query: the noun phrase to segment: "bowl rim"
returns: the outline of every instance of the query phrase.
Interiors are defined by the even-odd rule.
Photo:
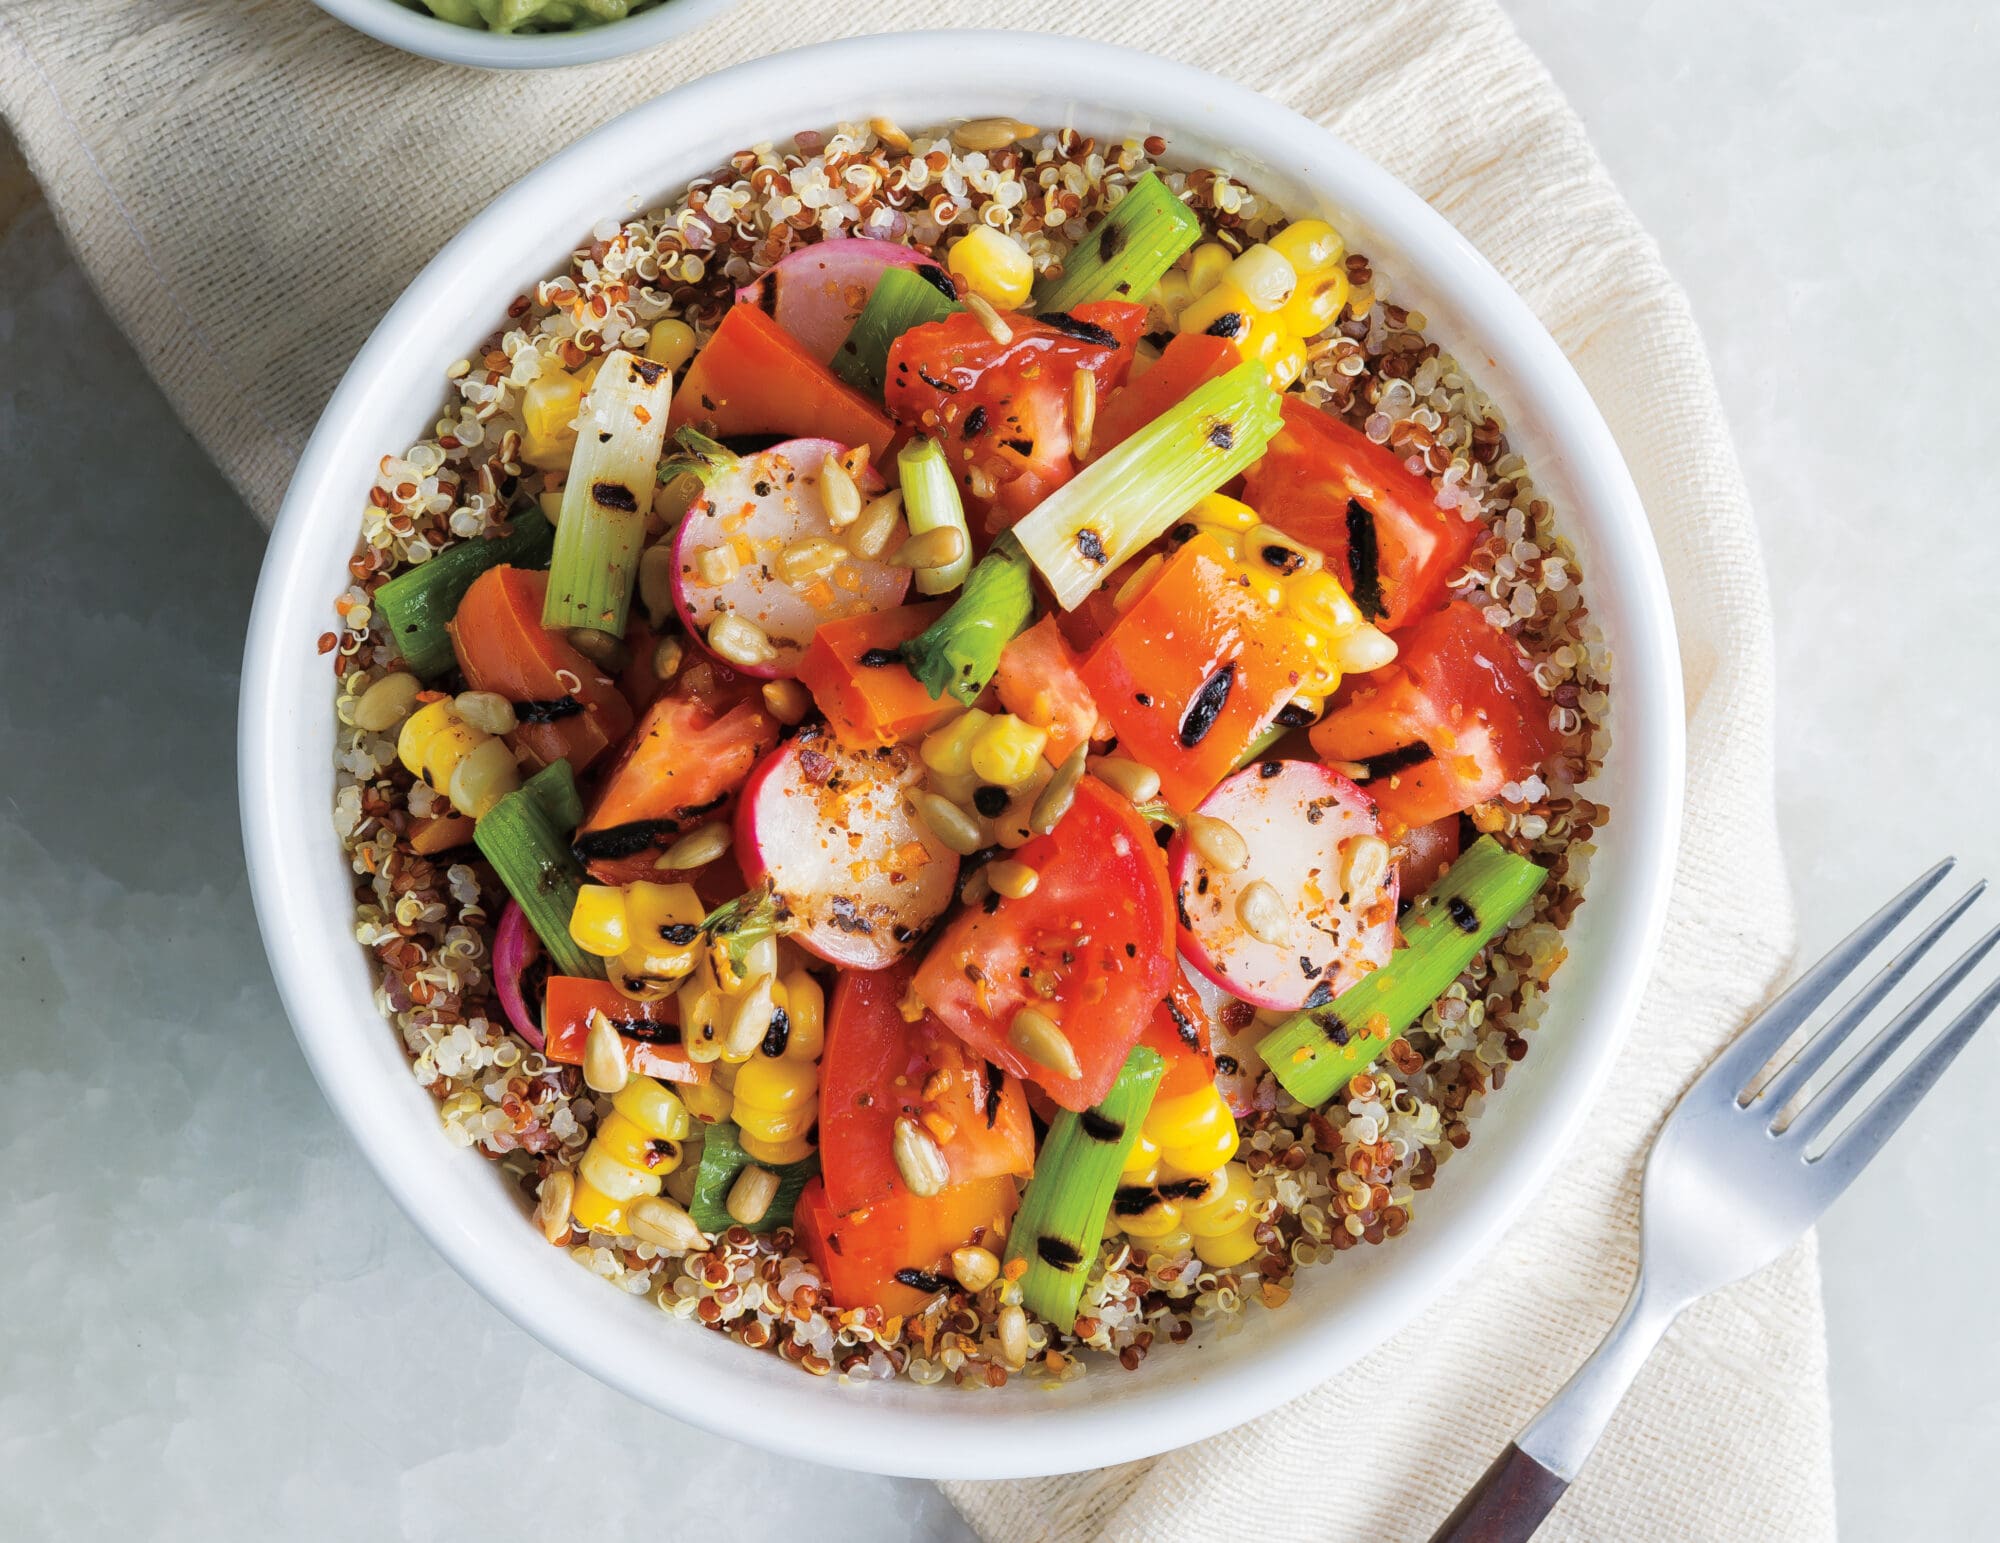
[[[1518,294],[1443,217],[1409,189],[1319,125],[1237,83],[1125,47],[1027,31],[929,32],[827,41],[740,64],[655,96],[559,152],[499,195],[443,247],[384,315],[335,390],[301,458],[269,542],[247,633],[238,731],[245,853],[260,930],[286,1010],[317,1081],[399,1207],[466,1280],[529,1334],[595,1376],[670,1416],[787,1456],[866,1471],[933,1478],[1001,1478],[1056,1473],[1144,1458],[1242,1424],[1308,1391],[1387,1340],[1484,1255],[1542,1188],[1601,1092],[1635,1013],[1664,924],[1679,837],[1685,768],[1680,665],[1665,577],[1636,488],[1608,427],[1567,359]],[[1596,1030],[1580,1047],[1551,1129],[1486,1149],[1478,1177],[1465,1176],[1481,1196],[1432,1247],[1405,1250],[1393,1292],[1371,1286],[1353,1311],[1302,1315],[1281,1339],[1094,1402],[1048,1401],[1027,1417],[989,1413],[942,1393],[904,1407],[782,1369],[798,1389],[781,1391],[737,1369],[717,1370],[673,1343],[684,1331],[658,1325],[659,1345],[632,1343],[606,1312],[574,1319],[550,1310],[557,1294],[508,1275],[494,1241],[424,1197],[441,1170],[381,1113],[387,1090],[340,1053],[355,1027],[315,991],[332,972],[332,938],[310,936],[284,863],[324,841],[325,810],[286,795],[319,774],[287,733],[304,669],[287,645],[338,583],[311,550],[319,486],[342,475],[346,428],[427,310],[450,308],[453,279],[523,217],[541,191],[606,156],[636,149],[679,116],[720,109],[737,93],[792,105],[765,115],[811,118],[822,82],[878,73],[886,45],[906,60],[1002,81],[1011,57],[1035,68],[1034,88],[1156,116],[1165,131],[1225,128],[1244,156],[1265,155],[1342,203],[1375,235],[1415,256],[1424,282],[1459,307],[1493,368],[1539,404],[1566,472],[1592,511],[1595,584],[1617,588],[1630,632],[1619,644],[1616,714],[1629,783],[1619,865],[1626,904],[1607,913],[1603,963],[1577,984]],[[1145,83],[1125,96],[1104,86],[1135,72]],[[445,1159],[463,1157],[433,1130],[421,1133]],[[844,1399],[830,1415],[812,1392]],[[408,1170],[385,1148],[408,1145]],[[301,781],[280,775],[289,753]],[[1186,103],[1207,103],[1197,126]]]
[[[405,52],[439,62],[495,70],[559,68],[602,61],[645,50],[696,29],[736,4],[736,0],[665,0],[653,8],[621,19],[570,30],[539,33],[501,34],[456,24],[400,4],[398,0],[313,0],[324,12],[359,32]]]

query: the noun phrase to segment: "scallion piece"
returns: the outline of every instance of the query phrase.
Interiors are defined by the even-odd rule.
[[[1029,561],[1011,533],[1003,533],[967,578],[961,594],[948,611],[922,633],[901,645],[903,661],[935,700],[947,693],[969,707],[995,674],[1003,647],[1034,620],[1034,606]]]
[[[474,840],[527,918],[549,955],[552,967],[562,975],[604,978],[603,962],[579,947],[569,934],[569,920],[585,873],[570,849],[567,834],[583,815],[568,761],[559,761],[500,799],[475,825]]]
[[[1066,257],[1062,277],[1037,285],[1035,298],[1039,312],[1066,311],[1089,301],[1124,299],[1144,301],[1174,262],[1201,238],[1201,225],[1192,211],[1175,196],[1154,171],[1143,176]]]
[[[1502,848],[1491,836],[1484,836],[1463,853],[1436,884],[1417,901],[1399,925],[1407,946],[1396,950],[1388,961],[1324,1007],[1297,1014],[1260,1041],[1259,1052],[1282,1086],[1303,1105],[1318,1106],[1337,1094],[1353,1076],[1370,1066],[1394,1038],[1416,1023],[1475,957],[1533,897],[1547,878],[1547,870]]]
[[[1028,1268],[1020,1278],[1023,1306],[1067,1332],[1074,1327],[1079,1301],[1098,1249],[1117,1185],[1166,1067],[1160,1054],[1147,1046],[1134,1046],[1104,1101],[1081,1113],[1065,1111],[1051,1124],[1006,1242],[1006,1260],[1025,1259]]]
[[[1167,529],[1201,498],[1240,474],[1259,458],[1280,426],[1280,401],[1261,362],[1249,361],[1208,382],[1078,473],[1011,529],[1065,610],[1074,608],[1110,573]]]
[[[511,531],[508,535],[461,541],[379,587],[373,596],[396,646],[413,673],[428,681],[455,668],[455,653],[446,627],[470,585],[488,568],[504,564],[522,568],[547,567],[556,533],[539,510],[529,507],[510,514]]]
[[[852,387],[880,396],[886,380],[888,352],[896,339],[914,327],[943,319],[963,308],[948,292],[953,287],[942,269],[931,263],[912,267],[886,267],[845,342],[836,351],[831,363],[833,372]]]
[[[919,436],[902,448],[897,457],[907,525],[913,537],[940,528],[956,529],[965,543],[960,558],[947,566],[915,571],[914,586],[921,595],[947,594],[964,583],[972,567],[971,538],[960,493],[942,449],[935,440]]]
[[[796,1203],[807,1182],[821,1170],[818,1152],[794,1163],[779,1166],[765,1165],[778,1177],[778,1190],[764,1216],[754,1223],[739,1223],[727,1210],[727,1199],[740,1172],[755,1161],[740,1146],[738,1128],[728,1120],[703,1125],[701,1155],[689,1214],[704,1231],[714,1233],[742,1224],[751,1233],[766,1233],[791,1224]]]
[[[672,395],[672,373],[664,366],[620,349],[606,355],[577,416],[577,441],[564,491],[542,620],[549,629],[587,628],[622,637],[657,477]]]

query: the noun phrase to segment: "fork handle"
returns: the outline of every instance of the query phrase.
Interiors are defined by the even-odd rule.
[[[1431,1538],[1431,1543],[1524,1543],[1536,1531],[1569,1485],[1566,1481],[1510,1442]]]

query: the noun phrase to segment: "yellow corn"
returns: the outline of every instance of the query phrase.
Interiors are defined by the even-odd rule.
[[[1128,1182],[1141,1182],[1136,1175],[1146,1175],[1144,1182],[1150,1182],[1150,1176],[1159,1163],[1160,1149],[1158,1143],[1150,1139],[1142,1127],[1124,1166],[1122,1177]]]
[[[1027,298],[1034,280],[1033,262],[1027,251],[1013,237],[983,224],[975,226],[951,246],[946,266],[954,277],[963,280],[969,292],[980,295],[1000,310],[1018,308]]]
[[[604,1117],[593,1139],[592,1148],[624,1166],[661,1177],[677,1168],[683,1158],[678,1140],[655,1138],[634,1121],[618,1112],[614,1112]]]
[[[824,1046],[825,1020],[824,992],[816,979],[804,969],[795,969],[781,977],[790,1029],[784,1054],[787,1061],[812,1063],[817,1061]]]
[[[1025,781],[1041,767],[1050,732],[1010,713],[993,716],[973,737],[969,750],[970,769],[986,783],[1011,788]]]
[[[1326,222],[1314,219],[1304,219],[1291,222],[1270,238],[1269,245],[1302,276],[1333,268],[1345,258],[1345,243],[1339,232]]]
[[[1162,1165],[1181,1174],[1202,1174],[1221,1167],[1237,1152],[1239,1141],[1235,1120],[1218,1090],[1212,1084],[1203,1089],[1154,1104],[1144,1123],[1145,1136],[1158,1144]]]
[[[1221,527],[1237,533],[1245,532],[1262,523],[1261,516],[1247,504],[1223,494],[1211,493],[1201,498],[1189,513],[1188,518],[1200,524]]]
[[[621,1162],[598,1141],[594,1140],[578,1164],[578,1177],[613,1201],[621,1203],[659,1191],[663,1176]]]
[[[586,1231],[623,1236],[629,1230],[624,1219],[624,1206],[580,1178],[575,1182],[572,1203],[572,1220]]]
[[[1253,1224],[1246,1223],[1229,1232],[1215,1237],[1195,1237],[1194,1251],[1204,1264],[1216,1269],[1232,1268],[1247,1261],[1261,1250],[1255,1238]]]
[[[1336,270],[1303,278],[1291,298],[1277,314],[1276,321],[1288,333],[1300,339],[1316,336],[1334,323],[1349,299],[1349,283],[1343,271]]]
[[[1192,288],[1186,275],[1176,270],[1169,270],[1160,280],[1150,299],[1151,303],[1171,319],[1176,318],[1194,297]]]
[[[1181,334],[1205,333],[1232,338],[1240,343],[1247,337],[1255,310],[1248,296],[1234,283],[1225,278],[1196,296],[1177,318],[1177,329]]]
[[[718,1078],[704,1083],[685,1084],[681,1090],[680,1097],[689,1114],[696,1120],[703,1123],[713,1123],[729,1117],[733,1104],[733,1094]]]
[[[942,776],[963,776],[971,773],[971,750],[973,742],[991,719],[990,714],[974,707],[926,735],[920,747],[920,756],[928,768]]]
[[[664,1141],[683,1141],[690,1134],[691,1122],[688,1110],[678,1095],[658,1080],[641,1075],[633,1075],[622,1090],[613,1098],[613,1109],[652,1139]]]
[[[617,886],[588,884],[580,886],[569,922],[570,935],[580,948],[598,957],[615,958],[624,953],[631,942],[625,891]]]
[[[449,799],[459,813],[475,819],[482,817],[499,799],[519,786],[519,770],[504,742],[468,723],[449,699],[426,703],[404,721],[398,737],[398,756],[404,767]]]
[[[1278,311],[1289,301],[1298,284],[1298,274],[1290,262],[1270,245],[1259,243],[1247,248],[1233,260],[1222,282],[1235,285],[1256,311],[1267,313]]]
[[[694,930],[701,921],[706,911],[692,885],[637,881],[625,887],[629,942],[621,957],[621,965],[630,975],[675,983],[693,972],[700,956],[700,937]]]
[[[558,469],[569,465],[577,436],[574,422],[586,390],[584,379],[557,368],[548,368],[523,390],[521,401],[523,460],[542,469]]]
[[[1214,287],[1234,259],[1228,248],[1216,242],[1205,242],[1194,248],[1190,256],[1187,274],[1187,281],[1192,295],[1199,297]]]
[[[1263,362],[1274,388],[1282,390],[1298,379],[1308,361],[1304,342],[1331,327],[1352,299],[1359,309],[1360,297],[1352,295],[1342,262],[1345,249],[1338,232],[1321,220],[1295,221],[1264,242],[1233,256],[1214,242],[1197,248],[1190,260],[1187,282],[1194,298],[1174,315],[1178,332],[1227,336],[1236,342],[1243,358]]]
[[[1132,1237],[1148,1239],[1162,1238],[1179,1230],[1182,1225],[1181,1202],[1170,1200],[1156,1192],[1149,1207],[1141,1212],[1122,1214],[1114,1210],[1112,1220],[1121,1231]],[[1148,1170],[1127,1187],[1154,1188],[1159,1176],[1156,1170]]]
[[[770,1110],[744,1104],[739,1096],[733,1110],[733,1117],[741,1133],[773,1144],[807,1137],[819,1117],[819,1105],[816,1098],[794,1109],[783,1111]]]
[[[654,323],[649,331],[648,340],[643,350],[644,357],[678,371],[692,357],[696,344],[695,332],[687,323],[673,318],[666,318]]]
[[[737,1073],[735,1091],[736,1103],[773,1111],[791,1111],[814,1100],[818,1084],[818,1068],[812,1063],[759,1055],[744,1063]]]
[[[1212,1268],[1229,1268],[1247,1261],[1260,1250],[1254,1235],[1256,1222],[1252,1182],[1245,1166],[1231,1162],[1209,1174],[1210,1188],[1201,1199],[1183,1203],[1180,1220],[1192,1236],[1197,1257]]]
[[[766,1166],[777,1167],[799,1162],[810,1156],[814,1150],[813,1144],[801,1135],[775,1142],[768,1142],[744,1130],[740,1135],[740,1146],[747,1155]]]

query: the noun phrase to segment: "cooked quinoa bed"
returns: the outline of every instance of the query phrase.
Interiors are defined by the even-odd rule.
[[[761,1235],[731,1226],[705,1252],[670,1255],[629,1235],[552,1230],[579,1263],[621,1290],[822,1375],[1000,1387],[1014,1374],[1065,1382],[1112,1361],[1132,1371],[1162,1342],[1233,1330],[1252,1306],[1282,1307],[1299,1269],[1399,1235],[1532,1042],[1607,810],[1579,791],[1603,760],[1609,655],[1584,601],[1584,575],[1491,401],[1425,333],[1426,318],[1393,302],[1393,279],[1353,251],[1344,258],[1351,296],[1336,325],[1310,341],[1298,391],[1428,477],[1439,503],[1485,528],[1453,590],[1520,644],[1561,747],[1540,769],[1464,814],[1473,828],[1550,870],[1528,920],[1499,934],[1420,1020],[1322,1111],[1303,1109],[1265,1072],[1239,1122],[1261,1252],[1221,1270],[1114,1231],[1100,1247],[1072,1334],[1028,1317],[1026,1346],[1001,1344],[1001,1318],[1022,1289],[1006,1272],[974,1293],[941,1276],[928,1307],[907,1318],[835,1306],[789,1227]],[[1106,144],[1071,130],[1038,133],[990,151],[876,120],[741,151],[662,210],[593,227],[565,270],[515,299],[497,330],[467,360],[442,361],[446,392],[432,433],[378,465],[336,625],[319,640],[337,676],[337,827],[355,875],[356,937],[380,966],[379,1006],[400,1033],[417,1080],[436,1097],[445,1138],[494,1161],[520,1196],[524,1225],[538,1225],[544,1181],[575,1169],[609,1101],[508,1029],[490,980],[495,927],[508,895],[471,846],[423,857],[408,844],[413,821],[450,813],[445,797],[403,769],[394,735],[355,728],[355,706],[369,686],[402,666],[372,596],[383,582],[462,540],[496,533],[563,480],[522,460],[521,393],[552,361],[571,371],[612,348],[643,349],[654,323],[678,317],[704,344],[742,287],[799,244],[859,234],[936,250],[979,223],[1014,236],[1046,277],[1135,181],[1154,168],[1214,240],[1237,252],[1283,224],[1285,211],[1220,171],[1176,168],[1160,138]],[[1214,1049],[1245,1083],[1256,1077],[1255,1039],[1289,1014],[1230,1004]]]

